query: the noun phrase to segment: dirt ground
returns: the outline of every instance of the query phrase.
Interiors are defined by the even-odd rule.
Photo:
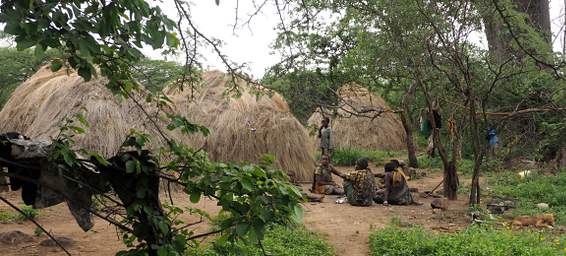
[[[430,204],[432,198],[420,198],[417,193],[413,193],[413,197],[424,205],[419,206],[391,206],[387,207],[375,204],[370,207],[354,207],[347,204],[335,204],[337,196],[326,196],[322,204],[305,204],[306,211],[304,221],[307,228],[320,234],[335,247],[337,255],[341,256],[352,255],[350,256],[369,255],[368,238],[372,230],[385,227],[390,224],[393,217],[398,217],[403,225],[418,224],[430,229],[445,232],[455,232],[463,229],[468,225],[469,221],[466,215],[468,207],[466,197],[460,196],[458,200],[450,202],[447,211],[433,214]],[[438,172],[425,177],[409,182],[409,186],[416,188],[420,191],[431,191],[442,179],[442,173]],[[350,170],[346,168],[339,168],[340,172]],[[462,185],[467,185],[464,179]]]
[[[431,199],[423,199],[414,194],[415,198],[424,203],[422,206],[388,206],[376,205],[369,207],[353,207],[347,204],[335,204],[337,197],[333,196],[327,196],[322,203],[307,203],[304,221],[306,228],[321,234],[327,241],[335,247],[337,255],[369,255],[369,250],[367,242],[370,232],[374,229],[385,227],[391,223],[392,217],[396,216],[405,224],[418,224],[431,229],[446,232],[451,232],[463,229],[468,224],[466,199],[464,195],[457,201],[451,202],[446,212],[433,214],[430,205]],[[88,232],[83,232],[75,222],[65,204],[41,210],[37,221],[57,236],[64,236],[72,239],[76,242],[68,248],[72,255],[114,255],[117,251],[125,249],[115,228],[100,219],[96,219],[94,228]],[[0,224],[0,233],[10,231],[19,230],[34,237],[34,241],[15,245],[2,244],[2,255],[12,256],[19,255],[66,255],[57,248],[39,246],[39,242],[48,238],[44,235],[37,237],[33,236],[35,226],[30,222],[19,223]],[[435,173],[414,181],[409,181],[410,186],[417,188],[421,191],[430,190],[442,180],[441,173]],[[203,200],[195,205],[190,205],[188,198],[183,198],[181,193],[175,193],[174,198],[175,203],[182,206],[189,206],[204,209],[216,213],[219,209],[213,200]],[[2,194],[20,206],[22,203],[16,191]],[[0,203],[0,210],[5,211],[9,209],[7,205]],[[190,216],[184,220],[188,221],[195,221],[195,217]],[[206,230],[206,225],[200,227],[200,232]],[[344,171],[350,168],[339,168]],[[462,185],[467,185],[465,180]]]

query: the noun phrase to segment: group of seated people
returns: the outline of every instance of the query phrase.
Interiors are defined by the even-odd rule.
[[[335,169],[330,163],[330,158],[326,155],[321,155],[320,166],[316,169],[311,192],[326,195],[345,195],[349,203],[354,206],[370,206],[374,202],[386,206],[390,204],[395,205],[421,205],[413,199],[407,183],[407,178],[403,170],[403,163],[397,160],[392,160],[384,165],[385,174],[374,174],[369,167],[367,158],[358,159],[355,166],[355,170],[346,174]],[[343,179],[343,187],[334,182],[332,175],[333,173]],[[383,178],[383,186],[378,186],[375,182],[375,177]]]

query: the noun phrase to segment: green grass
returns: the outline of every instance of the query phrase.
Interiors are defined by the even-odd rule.
[[[16,211],[10,210],[8,210],[0,211],[0,223],[6,224],[9,223],[20,223],[28,219],[27,218],[26,216],[33,218],[32,219],[38,218],[39,214],[38,210],[34,209],[30,206],[22,206],[20,208],[25,215],[23,215]]]
[[[402,152],[392,151],[377,151],[363,150],[347,148],[338,148],[333,152],[332,157],[332,164],[339,166],[350,166],[355,165],[356,160],[365,157],[377,165],[382,165],[383,163],[391,158],[399,158],[404,157],[406,153]],[[318,151],[316,156],[317,160],[320,158],[320,152]]]
[[[434,158],[430,158],[426,155],[418,158],[419,168],[428,169],[438,169],[443,170],[443,166],[441,158],[438,155]],[[474,161],[470,159],[462,159],[458,164],[457,169],[459,174],[472,175],[474,166]],[[481,173],[488,173],[500,170],[501,162],[497,160],[490,160],[488,161],[484,161],[481,166]]]
[[[333,248],[326,242],[317,235],[309,231],[302,227],[293,228],[289,228],[281,226],[273,226],[267,230],[263,244],[267,255],[288,256],[317,256],[326,255],[330,256],[335,254]],[[261,249],[256,245],[250,244],[240,241],[235,243],[221,242],[217,240],[210,243],[205,249],[200,252],[195,253],[190,255],[215,256],[227,256],[246,255],[248,256],[263,255]]]
[[[443,165],[441,160],[439,156],[438,156],[434,158],[429,158],[428,156],[424,155],[425,156],[418,157],[417,161],[418,159],[419,168],[426,169],[443,169]]]
[[[16,83],[8,85],[5,87],[0,87],[0,111],[8,100],[11,96],[13,92],[19,85],[19,83]]]
[[[559,225],[566,225],[566,172],[561,172],[555,176],[546,176],[538,174],[534,174],[522,180],[518,179],[515,172],[503,172],[495,175],[490,175],[488,180],[491,187],[490,195],[513,197],[517,199],[517,203],[516,207],[511,213],[514,215],[529,215],[540,214],[546,212],[554,214]],[[535,206],[539,203],[546,203],[550,205],[550,209],[546,210],[541,210]]]
[[[420,227],[407,228],[391,227],[375,231],[370,235],[369,244],[372,255],[379,256],[383,255],[394,256],[414,255],[427,256],[469,255],[482,256],[506,256],[511,255],[518,256],[527,255],[538,256],[565,255],[566,236],[545,238],[545,234],[531,231],[523,231],[518,233],[514,233],[509,230],[499,230],[492,228],[485,228],[477,226],[472,226],[463,232],[451,234],[434,234]]]

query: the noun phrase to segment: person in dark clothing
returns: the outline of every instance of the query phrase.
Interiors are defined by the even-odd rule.
[[[433,109],[433,114],[436,127],[436,128],[441,129],[442,127],[442,119],[440,114],[439,113],[438,109]]]
[[[330,126],[330,119],[327,117],[323,117],[322,122],[321,120],[321,125],[319,128],[319,132],[318,136],[320,140],[320,144],[319,146],[322,155],[327,155],[330,159],[331,157],[333,148],[332,137],[332,132]]]
[[[391,161],[385,165],[385,174],[384,178],[385,188],[378,190],[374,198],[374,202],[388,206],[389,204],[400,205],[409,205],[413,204],[418,205],[422,205],[414,200],[411,194],[407,183],[407,179],[405,175],[401,169],[398,161]]]
[[[487,137],[488,145],[488,157],[495,159],[496,157],[496,150],[499,144],[499,140],[497,136],[496,131],[494,128],[490,127],[488,127],[487,134],[486,139]]]
[[[435,156],[436,145],[434,143],[434,130],[432,129],[433,125],[432,124],[432,120],[429,120],[430,116],[427,117],[427,122],[429,123],[429,127],[431,128],[428,138],[427,155],[428,153],[429,157],[434,158]],[[432,111],[434,122],[436,129],[441,129],[442,127],[442,118],[439,112],[438,106],[435,106]]]

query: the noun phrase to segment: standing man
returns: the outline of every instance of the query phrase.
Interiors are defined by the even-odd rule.
[[[331,158],[333,147],[331,136],[332,136],[331,131],[330,124],[329,126],[330,120],[328,117],[323,117],[319,131],[318,137],[320,138],[320,143],[321,155],[323,156],[325,155],[328,156],[330,160]]]

